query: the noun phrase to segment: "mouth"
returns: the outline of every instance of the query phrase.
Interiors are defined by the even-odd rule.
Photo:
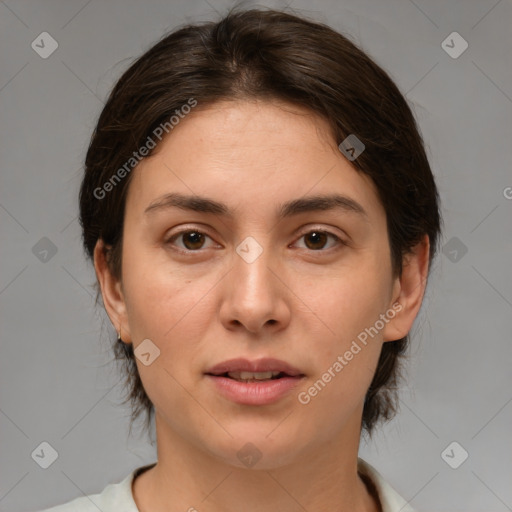
[[[269,358],[264,358],[252,361],[242,358],[238,358],[225,361],[215,365],[204,373],[216,377],[223,377],[245,382],[272,380],[288,377],[303,377],[304,375],[301,371],[288,363],[277,359]]]
[[[253,361],[245,359],[233,359],[216,365],[205,372],[205,376],[210,380],[218,392],[227,399],[238,404],[251,405],[265,405],[276,402],[288,394],[305,378],[305,374],[286,362],[275,359],[266,358]]]
[[[207,375],[218,377],[222,377],[232,379],[241,382],[250,383],[266,381],[271,380],[275,380],[287,377],[293,377],[285,372],[279,371],[253,372],[243,371],[235,371],[233,372],[227,372],[220,374],[207,373]],[[298,376],[292,376],[295,377],[300,377]]]

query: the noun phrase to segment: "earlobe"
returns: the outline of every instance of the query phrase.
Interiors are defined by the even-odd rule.
[[[428,274],[430,245],[428,235],[424,235],[424,237],[417,245],[412,248],[411,252],[404,256],[401,276],[396,279],[392,303],[389,305],[397,312],[394,317],[385,327],[383,331],[383,341],[392,341],[400,339],[406,336],[409,332],[420,309],[426,286]],[[400,307],[395,306],[398,303]]]
[[[131,343],[131,337],[128,322],[126,306],[120,280],[113,275],[107,261],[107,253],[108,249],[100,238],[96,244],[94,252],[94,265],[97,279],[101,289],[101,292],[106,311],[114,327],[118,333],[122,331],[122,342]]]

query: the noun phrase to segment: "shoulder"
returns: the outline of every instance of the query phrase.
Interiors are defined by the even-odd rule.
[[[135,476],[144,470],[153,466],[154,464],[139,467],[126,476],[123,480],[117,483],[110,483],[99,493],[76,498],[66,503],[58,505],[39,511],[40,512],[98,512],[99,509],[103,512],[116,512],[121,509],[124,512],[139,512],[134,501],[132,491],[132,483]]]
[[[367,462],[360,458],[358,458],[358,472],[364,477],[370,480],[375,488],[382,506],[382,512],[416,512],[409,504],[384,478],[376,469]]]

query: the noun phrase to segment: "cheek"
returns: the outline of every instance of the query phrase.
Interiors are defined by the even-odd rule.
[[[328,328],[323,329],[324,334],[313,341],[315,349],[309,351],[314,371],[301,391],[301,404],[310,409],[312,417],[323,418],[322,422],[325,426],[322,431],[327,438],[335,432],[363,402],[376,369],[382,345],[382,338],[379,329],[375,330],[375,326],[384,310],[388,283],[377,273],[367,272],[363,274],[352,273],[345,278],[327,281],[321,294],[317,290],[310,288],[310,293],[317,297],[315,309],[322,321]]]
[[[164,261],[156,260],[154,252],[142,251],[131,251],[123,261],[123,279],[128,318],[132,335],[136,343],[139,339],[150,338],[164,343],[183,322],[190,324],[187,320],[188,315],[194,314],[201,309],[201,301],[205,296],[211,286],[208,279],[191,279],[190,275],[183,273],[179,268],[170,265]]]
[[[379,265],[361,264],[360,269],[348,268],[336,273],[336,278],[324,279],[316,282],[314,286],[310,283],[303,291],[307,290],[308,304],[317,315],[321,323],[314,317],[314,321],[320,325],[323,333],[314,343],[315,350],[311,354],[314,363],[314,378],[309,380],[309,387],[313,381],[314,389],[308,390],[308,395],[318,396],[318,405],[329,410],[329,404],[336,403],[344,404],[351,408],[361,401],[372,380],[381,350],[382,342],[380,314],[385,313],[391,280]]]
[[[338,339],[342,345],[356,336],[367,327],[372,326],[386,308],[391,282],[380,270],[370,265],[361,265],[361,269],[347,268],[314,282],[303,282],[299,293],[306,303],[321,321],[330,337]],[[297,283],[301,282],[299,277]]]
[[[133,253],[126,261],[124,269],[125,291],[128,320],[135,351],[142,341],[148,339],[159,349],[158,356],[148,367],[136,358],[139,374],[147,394],[157,409],[180,410],[186,416],[191,405],[189,397],[182,386],[190,380],[191,369],[197,366],[197,357],[202,346],[197,341],[203,338],[212,320],[205,308],[209,302],[204,299],[212,285],[202,280],[193,280],[175,271],[155,265],[139,264],[146,258]]]

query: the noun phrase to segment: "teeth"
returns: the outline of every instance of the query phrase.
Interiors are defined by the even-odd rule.
[[[242,381],[263,380],[267,380],[280,374],[281,372],[277,371],[253,372],[242,371],[240,372],[228,372],[228,376],[236,380]]]

